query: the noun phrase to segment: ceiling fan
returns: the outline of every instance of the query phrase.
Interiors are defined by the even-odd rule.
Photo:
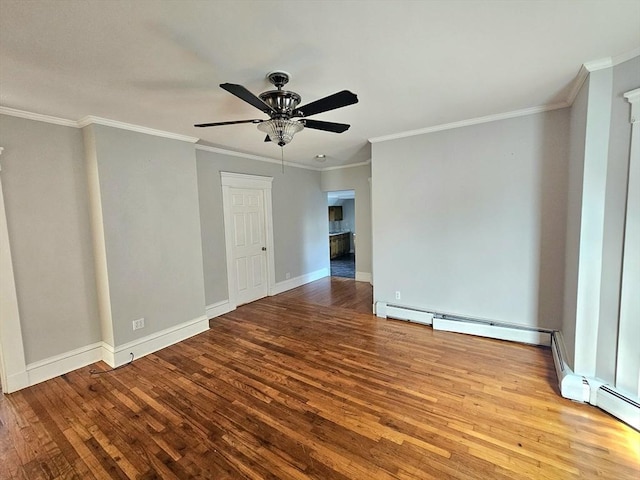
[[[343,90],[300,107],[297,106],[301,101],[301,96],[294,92],[281,89],[290,80],[290,75],[283,71],[274,71],[267,74],[267,78],[277,89],[264,92],[256,96],[242,85],[227,83],[220,84],[220,87],[270,116],[269,120],[256,119],[196,124],[195,127],[206,127],[248,123],[257,124],[257,128],[267,134],[265,142],[271,141],[282,147],[290,142],[294,135],[305,128],[320,130],[337,133],[342,133],[351,127],[346,124],[307,119],[306,117],[350,105],[358,102],[357,95],[347,90]]]

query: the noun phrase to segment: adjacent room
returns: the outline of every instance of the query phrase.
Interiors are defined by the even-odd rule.
[[[640,473],[640,1],[461,1],[0,0],[0,479],[189,479],[638,479]]]
[[[351,190],[346,191],[328,192],[329,241],[329,245],[331,268],[331,275],[344,278],[355,278],[355,242],[356,238],[355,225],[355,192]]]

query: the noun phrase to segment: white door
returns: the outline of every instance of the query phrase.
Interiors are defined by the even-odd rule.
[[[265,220],[265,209],[263,191],[259,189],[230,188],[231,227],[232,231],[232,263],[235,275],[236,300],[238,305],[254,301],[266,296],[268,292]]]

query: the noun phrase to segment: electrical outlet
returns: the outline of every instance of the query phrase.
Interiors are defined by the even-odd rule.
[[[141,319],[133,320],[133,331],[144,328],[145,324],[144,321],[146,320],[143,318],[139,318]]]
[[[401,293],[400,291],[396,291],[395,294],[395,298],[396,300],[400,300],[401,298]]]

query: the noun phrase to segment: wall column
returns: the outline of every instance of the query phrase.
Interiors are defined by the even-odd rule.
[[[606,201],[606,188],[611,110],[612,69],[590,72],[587,106],[586,134],[582,186],[582,205],[580,215],[581,220],[578,261],[578,271],[574,370],[577,374],[589,377],[596,377],[600,304]]]
[[[640,88],[629,92],[624,95],[631,104],[631,119],[632,127],[627,198],[626,220],[625,225],[623,262],[618,345],[616,369],[616,387],[640,398],[640,353],[637,342],[640,337],[640,297],[637,293],[640,289]]]
[[[8,232],[8,228],[4,202],[4,195],[2,189],[2,177],[0,174],[0,382],[4,393],[10,393],[26,387],[29,383],[27,374],[19,312],[12,260]],[[4,149],[0,147],[0,155]]]

